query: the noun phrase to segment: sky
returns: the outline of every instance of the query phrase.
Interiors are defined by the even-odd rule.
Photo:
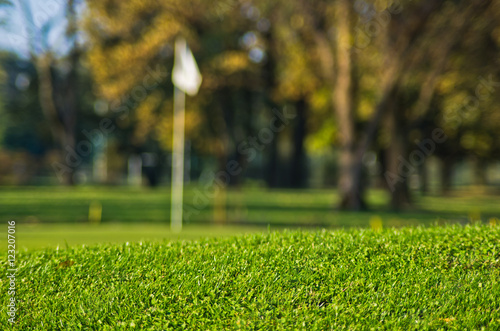
[[[30,44],[32,44],[36,52],[41,52],[44,48],[45,42],[51,50],[58,54],[63,54],[67,51],[68,47],[67,43],[64,37],[67,21],[65,17],[66,0],[50,0],[46,1],[40,0],[12,0],[13,6],[5,6],[0,8],[0,19],[4,21],[3,26],[0,26],[0,50],[6,50],[14,52],[24,58],[29,58]],[[46,38],[42,38],[42,29],[46,28],[50,25],[49,31]],[[27,19],[29,11],[31,11],[32,20]],[[82,1],[77,1],[77,3],[82,3]]]

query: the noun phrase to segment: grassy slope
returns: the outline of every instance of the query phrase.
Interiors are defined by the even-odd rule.
[[[331,205],[339,198],[332,190],[269,190],[259,189],[231,190],[227,195],[227,223],[214,225],[213,200],[209,199],[205,208],[189,222],[180,236],[169,231],[169,193],[167,187],[155,190],[125,187],[0,187],[0,224],[9,220],[16,220],[16,244],[19,249],[39,249],[45,247],[61,247],[85,244],[137,242],[141,240],[156,241],[166,239],[196,239],[209,235],[218,236],[252,232],[266,232],[269,224],[272,230],[278,229],[311,226],[328,228],[349,227],[373,227],[377,224],[389,227],[458,223],[464,224],[480,218],[487,223],[491,218],[500,216],[500,206],[498,196],[482,194],[458,194],[454,197],[424,197],[417,200],[418,209],[401,213],[392,212],[386,209],[387,195],[381,191],[373,191],[369,193],[370,212],[359,213],[334,211]],[[102,206],[102,222],[99,226],[88,223],[89,203],[99,201]],[[184,201],[190,206],[197,191],[197,187],[187,187]],[[0,238],[0,252],[5,252],[7,248],[4,238]]]
[[[249,235],[220,239],[208,239],[197,242],[150,243],[122,245],[105,245],[64,250],[48,250],[19,255],[18,296],[20,307],[17,329],[22,330],[33,327],[40,329],[75,329],[80,327],[92,329],[149,328],[153,330],[174,328],[220,330],[224,328],[259,329],[302,329],[307,330],[370,329],[424,330],[429,329],[480,329],[499,330],[500,323],[500,227],[482,226],[453,227],[407,228],[377,232],[370,230],[351,230],[308,232],[302,231]],[[5,299],[6,278],[2,278],[2,303]],[[6,319],[1,318],[0,329],[7,329]],[[5,317],[5,303],[0,312]],[[6,269],[4,257],[1,266]]]

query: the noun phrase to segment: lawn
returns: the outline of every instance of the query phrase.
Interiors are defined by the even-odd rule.
[[[220,221],[221,212],[214,213],[214,199],[208,199],[206,207],[186,221],[182,234],[171,233],[169,228],[170,194],[167,188],[156,189],[121,187],[84,187],[71,188],[61,187],[0,187],[0,221],[16,220],[17,249],[29,250],[47,247],[60,247],[100,243],[116,243],[186,239],[196,239],[208,236],[226,236],[240,233],[263,232],[288,228],[365,228],[396,227],[455,223],[466,224],[479,220],[496,223],[500,214],[500,205],[496,195],[461,193],[451,197],[430,196],[417,198],[415,210],[398,213],[387,209],[388,195],[382,191],[370,191],[368,198],[372,210],[360,213],[335,211],[333,207],[338,199],[334,190],[269,190],[258,188],[232,189],[227,192],[225,205],[222,209],[225,220]],[[188,186],[185,192],[185,201],[188,209],[192,207],[200,190],[194,186]],[[90,205],[99,206],[101,218],[99,224],[90,224],[89,219]],[[0,252],[6,251],[7,247],[3,237],[0,241]]]
[[[500,324],[500,226],[477,225],[426,227],[374,230],[366,229],[324,230],[296,230],[203,239],[196,241],[171,241],[97,245],[19,252],[17,256],[16,295],[18,302],[17,322],[14,329],[62,330],[171,329],[210,330],[237,329],[363,330],[376,329],[401,330],[499,330]],[[2,298],[0,330],[11,328],[6,319],[7,280],[2,278]],[[7,269],[6,258],[1,258],[2,269]]]
[[[472,218],[485,220],[500,216],[500,206],[497,195],[473,194],[468,193],[447,197],[430,196],[417,198],[415,210],[398,213],[387,210],[388,197],[385,191],[369,191],[368,200],[371,210],[364,213],[341,212],[333,210],[339,197],[334,190],[268,190],[260,188],[248,188],[242,190],[230,189],[226,195],[225,217],[219,217],[224,224],[243,225],[261,225],[347,227],[366,227],[373,216],[380,217],[386,226],[397,226],[431,224],[438,219],[443,219],[453,222],[465,223]],[[164,187],[156,189],[120,187],[0,187],[0,220],[15,220],[22,223],[81,223],[88,222],[90,205],[97,204],[102,207],[102,222],[137,222],[168,223],[170,215],[170,191]],[[212,224],[214,219],[214,199],[206,198],[206,206],[185,221],[189,224]],[[192,185],[185,189],[185,206],[189,210],[198,205],[196,197],[203,191]]]
[[[75,246],[90,245],[100,243],[130,243],[144,241],[182,240],[197,239],[216,236],[220,237],[241,234],[267,231],[266,227],[246,226],[216,226],[198,225],[186,226],[181,233],[175,233],[171,232],[169,224],[147,223],[105,223],[97,225],[83,223],[69,224],[52,223],[48,224],[37,223],[33,224],[24,224],[16,225],[16,248],[23,251],[30,251],[45,248],[63,248],[67,246]],[[7,252],[7,244],[4,237],[1,241],[0,252]]]

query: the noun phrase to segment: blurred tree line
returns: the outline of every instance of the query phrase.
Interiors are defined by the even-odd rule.
[[[152,185],[157,185],[161,177],[168,181],[172,140],[173,86],[171,82],[175,37],[184,36],[193,51],[203,76],[200,93],[186,102],[186,130],[191,177],[197,179],[208,168],[214,173],[225,170],[230,162],[236,162],[243,170],[223,183],[237,186],[250,179],[263,180],[270,187],[308,187],[315,177],[327,185],[337,185],[342,198],[340,208],[354,210],[366,209],[365,190],[371,186],[382,186],[390,192],[392,207],[398,209],[412,205],[410,184],[416,177],[423,194],[428,190],[428,160],[432,158],[441,160],[441,189],[445,194],[450,188],[454,166],[465,160],[473,160],[477,183],[486,184],[486,166],[498,161],[500,142],[499,88],[500,2],[489,0],[393,0],[272,0],[164,0],[97,1],[87,0],[83,10],[76,10],[75,1],[66,1],[65,56],[57,54],[46,41],[54,23],[38,28],[31,24],[29,60],[7,53],[1,55],[3,88],[0,131],[2,142],[3,173],[16,151],[28,154],[32,174],[56,174],[63,183],[73,184],[79,169],[90,167],[95,178],[113,183],[121,174],[142,171]],[[22,10],[27,23],[33,22],[33,14],[26,4]]]

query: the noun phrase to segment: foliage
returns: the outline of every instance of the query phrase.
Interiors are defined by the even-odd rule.
[[[479,173],[500,155],[500,138],[498,127],[498,57],[500,40],[497,23],[500,19],[499,2],[490,0],[452,1],[417,0],[313,1],[277,1],[195,0],[141,1],[89,0],[81,12],[72,0],[65,6],[68,24],[64,39],[71,46],[68,54],[62,57],[48,43],[56,22],[50,20],[39,32],[41,40],[31,39],[31,60],[37,71],[40,105],[56,145],[71,147],[84,138],[81,129],[95,128],[102,116],[112,120],[117,129],[109,136],[124,160],[131,154],[150,152],[163,156],[169,154],[172,143],[173,86],[170,77],[173,64],[173,45],[177,36],[186,37],[204,77],[198,96],[186,98],[186,135],[191,156],[197,168],[192,177],[210,169],[223,170],[228,161],[237,161],[243,170],[230,184],[242,183],[242,178],[265,178],[269,186],[300,187],[313,172],[308,165],[334,151],[337,170],[325,172],[329,183],[339,179],[339,189],[344,197],[340,207],[355,210],[364,209],[363,192],[367,182],[364,178],[366,161],[370,155],[372,175],[382,177],[382,185],[387,182],[386,173],[399,178],[400,158],[407,160],[417,141],[428,138],[434,128],[442,128],[449,139],[432,153],[450,166],[443,173],[452,173],[453,162],[467,158],[477,161]],[[272,109],[296,110],[298,115],[279,132],[273,132],[269,142],[251,151],[253,163],[245,155],[245,144],[260,134],[266,141],[266,126],[274,115]],[[407,178],[394,185],[392,204],[395,209],[412,206]],[[479,101],[474,98],[482,78],[493,81]],[[417,169],[420,181],[425,182],[425,160]],[[28,23],[34,15],[29,6],[22,6]],[[48,44],[41,54],[34,51],[38,43]],[[161,165],[166,173],[170,166],[168,161]],[[91,88],[87,85],[89,75],[93,80]],[[16,95],[23,99],[24,94],[17,90]]]

